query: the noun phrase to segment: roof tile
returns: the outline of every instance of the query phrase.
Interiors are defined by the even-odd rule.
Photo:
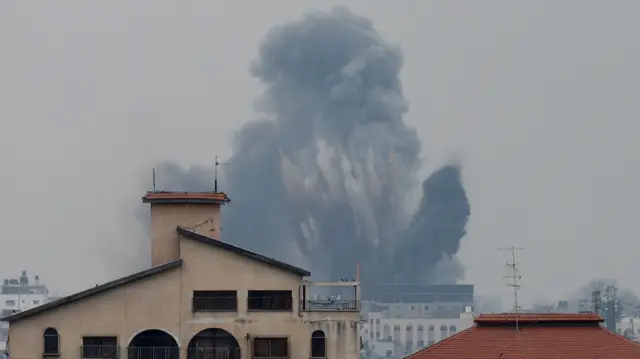
[[[514,314],[487,314],[476,318],[476,325],[409,356],[410,359],[493,359],[497,358],[508,359],[604,359],[617,359],[640,358],[640,345],[620,335],[613,333],[597,324],[602,318],[593,314],[519,314],[518,319],[523,325],[516,331]]]

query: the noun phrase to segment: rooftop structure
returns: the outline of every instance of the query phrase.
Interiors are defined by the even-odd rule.
[[[536,314],[484,314],[476,318],[474,326],[407,357],[413,359],[448,359],[499,358],[506,359],[517,358],[540,359],[593,359],[600,358],[615,359],[640,358],[640,345],[620,335],[611,332],[601,326],[604,320],[601,316],[590,313],[571,314],[559,313]]]
[[[359,356],[360,282],[311,282],[304,279],[311,274],[307,270],[235,245],[220,238],[220,206],[230,202],[225,193],[205,192],[194,193],[154,191],[146,193],[142,200],[151,206],[151,268],[3,318],[9,325],[10,342],[7,350],[12,358],[36,358],[59,357],[67,359],[206,359],[285,358],[337,358],[354,359]],[[319,300],[308,298],[312,287],[339,286],[352,295],[348,298]]]

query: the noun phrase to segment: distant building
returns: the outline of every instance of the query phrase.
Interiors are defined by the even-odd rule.
[[[426,348],[407,357],[411,359],[432,359],[517,358],[540,359],[558,358],[567,359],[594,359],[598,358],[617,359],[640,358],[640,345],[617,334],[611,332],[601,326],[604,319],[594,314],[562,314],[558,313],[528,314],[484,314],[475,319],[474,326],[433,346]]]
[[[48,290],[45,284],[40,283],[40,279],[39,275],[35,275],[32,283],[24,269],[19,278],[5,278],[0,285],[0,316],[4,317],[15,313],[33,308],[46,303],[52,299],[48,297]],[[6,359],[5,351],[8,333],[8,323],[0,323],[0,359]]]
[[[400,358],[413,352],[433,344],[473,325],[473,315],[474,289],[473,285],[384,285],[379,288],[380,295],[377,302],[368,302],[364,311],[365,322],[362,327],[363,349],[369,356],[389,358]]]
[[[56,357],[68,359],[238,359],[261,358],[327,358],[356,359],[359,355],[360,287],[358,282],[309,282],[304,279],[310,275],[309,271],[219,240],[221,205],[229,201],[224,193],[149,192],[142,200],[151,205],[151,268],[4,318],[10,324],[8,350],[12,358],[29,359]],[[349,290],[351,298],[309,299],[310,288],[338,286]],[[247,218],[247,225],[251,225],[251,218]]]
[[[12,278],[4,279],[0,287],[0,312],[3,317],[14,313],[32,308],[43,304],[48,301],[48,291],[46,285],[42,284],[38,275],[35,275],[33,282],[30,282],[27,272],[23,270],[20,277],[16,279]]]

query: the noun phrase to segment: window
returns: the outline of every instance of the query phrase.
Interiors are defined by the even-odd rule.
[[[82,358],[116,358],[118,353],[117,348],[117,337],[99,337],[93,336],[91,337],[83,337],[82,354]]]
[[[288,338],[254,338],[253,343],[253,358],[288,358],[289,351],[288,348]]]
[[[393,340],[395,344],[395,345],[399,345],[400,341],[400,337],[401,333],[400,332],[401,330],[399,325],[395,325],[393,329]]]
[[[419,348],[425,347],[424,346],[425,337],[424,332],[424,327],[421,325],[419,325],[417,329],[417,344]]]
[[[326,358],[326,338],[324,332],[321,330],[317,330],[312,333],[311,340],[311,358]]]
[[[40,304],[40,300],[33,300],[33,305],[39,305]]]
[[[57,330],[53,328],[49,328],[45,330],[43,335],[44,339],[44,350],[43,352],[44,356],[55,356],[59,355],[59,336]]]
[[[6,300],[5,303],[7,306],[14,306],[16,303],[16,301],[14,300]]]
[[[449,334],[452,335],[456,333],[457,331],[457,329],[455,325],[451,325],[449,329]]]
[[[192,301],[192,309],[194,312],[199,311],[237,311],[237,291],[194,291]]]
[[[292,291],[264,291],[250,290],[248,293],[248,310],[281,311],[292,311]]]
[[[383,335],[386,340],[390,342],[392,341],[391,333],[390,328],[391,327],[387,324],[385,324],[383,328]]]
[[[446,338],[447,336],[447,326],[443,324],[442,324],[440,328],[441,336],[440,340],[442,340]]]

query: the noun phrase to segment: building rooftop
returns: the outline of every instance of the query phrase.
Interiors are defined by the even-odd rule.
[[[182,227],[177,227],[177,232],[181,235],[189,239],[195,240],[210,245],[215,246],[221,249],[225,250],[244,256],[263,263],[292,273],[304,277],[312,275],[309,271],[281,261],[260,254],[235,245],[212,238]]]
[[[225,204],[231,201],[229,198],[224,192],[186,192],[164,191],[148,191],[142,199],[144,203],[158,204],[159,203],[190,203],[213,204]]]
[[[562,314],[558,313],[542,314],[484,314],[476,318],[474,326],[413,354],[407,358],[416,359],[487,359],[491,358],[512,359],[593,359],[600,358],[613,359],[640,358],[640,345],[622,336],[609,331],[599,325],[605,320],[596,314]]]
[[[126,284],[164,272],[182,266],[182,259],[180,259],[139,272],[130,275],[71,295],[30,309],[0,318],[0,321],[4,321],[11,322],[35,315],[100,293],[122,286]],[[312,275],[309,271],[248,250],[195,232],[186,228],[178,227],[176,229],[177,233],[187,239],[193,240],[216,247],[220,249],[238,254],[251,259],[292,273],[303,277]]]

